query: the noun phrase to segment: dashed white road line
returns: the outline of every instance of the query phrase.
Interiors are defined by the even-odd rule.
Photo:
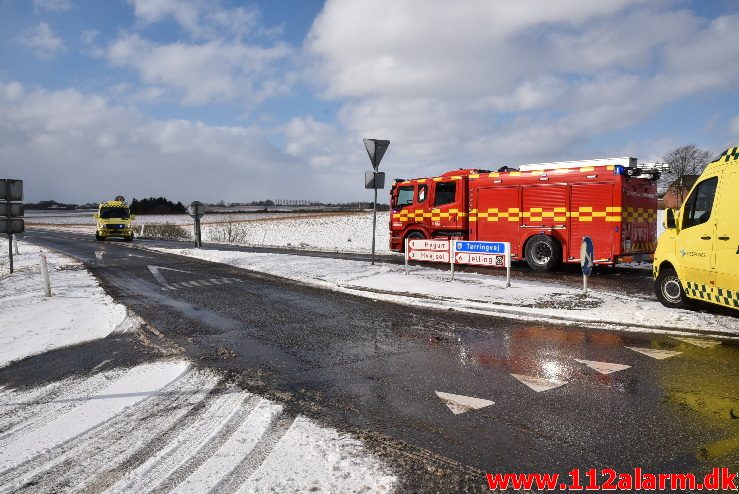
[[[544,378],[536,376],[523,375],[511,373],[511,375],[524,384],[536,392],[542,392],[560,387],[568,383],[568,381],[564,380]]]
[[[696,346],[703,348],[712,348],[721,344],[721,341],[702,339],[698,338],[686,337],[671,337],[674,339]]]
[[[627,346],[626,348],[650,357],[652,358],[661,360],[676,356],[681,354],[682,352],[673,351],[660,349],[647,348],[639,347],[631,347]]]
[[[455,415],[486,407],[494,404],[493,401],[467,396],[435,391],[435,393]]]
[[[631,366],[623,364],[595,361],[580,359],[573,359],[578,362],[586,365],[596,371],[602,374],[609,374],[630,368]]]

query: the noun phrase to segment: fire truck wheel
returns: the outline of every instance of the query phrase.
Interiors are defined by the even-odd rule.
[[[536,235],[527,242],[525,250],[525,257],[527,262],[532,269],[539,271],[549,271],[554,269],[559,263],[561,259],[561,247],[557,240],[547,235]]]
[[[654,286],[655,293],[659,301],[665,306],[671,308],[684,308],[688,306],[688,300],[685,294],[681,283],[674,269],[666,267],[661,269],[659,274],[655,281]]]
[[[405,238],[410,240],[415,239],[424,239],[426,238],[424,234],[422,232],[418,231],[414,231],[407,234]],[[402,247],[403,250],[405,247],[405,242],[403,242]]]

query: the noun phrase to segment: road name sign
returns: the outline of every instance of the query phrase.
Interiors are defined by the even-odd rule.
[[[406,268],[407,273],[408,260],[434,262],[450,262],[450,244],[449,240],[415,239],[407,239],[405,252]]]
[[[510,244],[505,242],[494,242],[472,241],[454,241],[454,247],[456,252],[491,254],[505,254],[510,248]]]
[[[452,280],[454,277],[454,264],[464,264],[506,268],[507,272],[506,286],[510,288],[510,277],[511,251],[509,242],[464,241],[460,240],[456,240],[452,242]]]

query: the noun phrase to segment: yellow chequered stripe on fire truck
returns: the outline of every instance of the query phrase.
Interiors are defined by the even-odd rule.
[[[452,217],[462,218],[467,217],[467,212],[461,212],[457,209],[452,209],[443,212],[438,209],[434,209],[429,212],[422,209],[418,210],[403,210],[398,213],[394,213],[392,216],[393,220],[402,222],[413,221],[417,222],[422,221],[425,219],[430,219],[433,221],[439,221],[442,219],[449,219]]]
[[[469,221],[517,221],[524,220],[529,223],[542,222],[565,222],[569,217],[581,222],[591,222],[595,220],[602,220],[608,222],[619,222],[623,220],[635,222],[656,222],[656,210],[645,208],[635,208],[627,207],[623,212],[621,206],[607,207],[601,210],[588,206],[583,206],[574,211],[568,211],[563,207],[556,207],[552,209],[539,208],[535,207],[522,212],[519,208],[489,208],[484,210],[472,209],[469,214]],[[452,217],[464,218],[468,215],[464,212],[460,212],[456,209],[451,209],[445,212],[435,209],[429,212],[422,209],[414,210],[406,209],[392,215],[393,221],[406,222],[412,221],[418,222],[428,219],[438,221]]]
[[[684,287],[685,292],[688,297],[695,298],[705,301],[722,305],[733,308],[739,309],[739,292],[687,281]]]
[[[657,217],[656,210],[648,208],[637,208],[627,207],[624,213],[624,219],[628,221],[641,222],[655,222]]]

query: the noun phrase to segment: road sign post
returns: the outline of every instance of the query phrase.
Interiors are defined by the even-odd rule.
[[[22,201],[23,199],[23,180],[4,179],[0,181],[0,198],[3,202],[0,205],[0,233],[6,233],[8,238],[9,269],[11,274],[14,272],[13,258],[13,233],[23,233],[24,229],[24,222],[23,218],[24,214]]]
[[[378,172],[379,165],[389,145],[389,140],[368,139],[364,138],[363,141],[373,167],[373,171],[365,173],[365,188],[374,188],[373,215],[372,248],[371,263],[373,266],[375,261],[376,225],[377,199],[377,189],[384,189],[384,182],[385,174]],[[368,178],[371,173],[372,180],[368,182]]]
[[[580,252],[580,262],[583,274],[583,295],[587,296],[588,291],[587,286],[587,278],[591,275],[594,263],[593,264],[594,252],[594,247],[591,237],[585,236],[582,241]]]
[[[196,247],[200,248],[202,244],[201,241],[201,236],[200,219],[204,216],[205,212],[205,207],[203,203],[199,201],[194,201],[189,205],[187,209],[190,216],[194,218],[195,240]]]

